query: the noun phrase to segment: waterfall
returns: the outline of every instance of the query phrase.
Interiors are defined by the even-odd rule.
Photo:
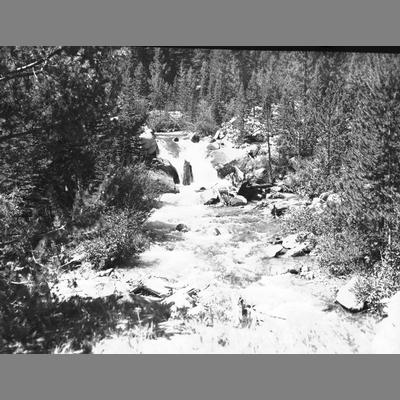
[[[156,138],[160,152],[159,157],[168,160],[177,169],[181,183],[183,179],[185,161],[191,164],[193,177],[193,183],[189,186],[193,186],[197,189],[201,187],[209,188],[220,181],[215,170],[207,157],[207,147],[210,142],[210,138],[203,138],[197,143],[193,143],[190,138],[190,133],[186,132],[175,132],[171,133],[156,133]]]

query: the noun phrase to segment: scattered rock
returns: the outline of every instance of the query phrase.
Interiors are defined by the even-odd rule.
[[[283,247],[290,249],[298,245],[298,240],[297,242],[298,235],[296,232],[295,234],[291,234],[284,238],[282,242]]]
[[[333,193],[329,195],[326,200],[326,205],[330,208],[335,208],[341,205],[342,204],[342,200],[340,196],[338,194],[334,193]]]
[[[291,248],[286,252],[285,256],[290,257],[297,257],[302,256],[309,253],[311,250],[307,243],[300,243],[302,244],[297,244],[295,247]]]
[[[272,244],[274,245],[270,245],[263,251],[266,257],[271,258],[275,257],[281,253],[283,249],[283,246],[280,244]]]
[[[313,272],[310,267],[306,265],[302,265],[300,271],[300,276],[305,279],[310,280],[315,278],[314,270]]]
[[[325,202],[332,193],[332,192],[329,191],[327,192],[320,193],[322,194],[319,196],[319,200],[323,202]]]
[[[300,243],[302,243],[307,242],[313,249],[314,245],[315,237],[312,233],[304,231],[302,232],[295,233],[289,235],[283,239],[282,245],[286,248],[290,249],[296,247]]]
[[[273,192],[280,192],[282,191],[282,187],[280,186],[273,186],[269,189]]]
[[[200,136],[197,134],[195,134],[191,137],[191,141],[194,143],[199,143],[200,141]]]
[[[288,270],[289,273],[297,275],[301,273],[301,265],[294,265],[296,266],[291,266]]]
[[[164,304],[171,305],[171,310],[174,311],[179,311],[191,308],[194,304],[194,302],[187,292],[181,291],[179,291],[165,298],[162,302]]]
[[[289,208],[289,204],[286,202],[281,202],[273,204],[271,211],[271,214],[275,217],[279,217],[283,215],[288,209]]]
[[[136,295],[138,294],[144,296],[150,296],[160,298],[170,295],[173,289],[168,285],[168,280],[156,277],[149,277],[139,282],[137,286],[133,289],[131,293]]]
[[[359,283],[359,277],[353,277],[342,287],[339,290],[336,297],[336,301],[340,304],[346,309],[353,312],[360,311],[364,308],[365,301],[358,298],[357,293],[357,287]]]
[[[208,151],[219,150],[220,146],[217,142],[214,142],[210,143],[207,147],[207,149]]]
[[[190,228],[186,225],[182,223],[181,223],[177,225],[175,229],[178,231],[182,232],[186,232],[190,231]]]
[[[220,198],[218,197],[213,197],[215,198],[211,198],[205,202],[204,201],[204,205],[214,205],[220,202]]]
[[[234,206],[240,206],[248,204],[246,198],[240,195],[236,195],[236,196],[230,199],[229,205]]]

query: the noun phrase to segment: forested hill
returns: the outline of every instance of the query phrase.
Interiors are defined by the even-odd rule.
[[[400,236],[399,229],[400,207],[400,58],[398,54],[303,51],[149,47],[0,47],[0,255],[0,345],[6,344],[4,351],[16,351],[16,343],[32,344],[36,333],[62,322],[40,316],[59,315],[59,303],[50,297],[48,284],[61,269],[89,262],[96,268],[114,267],[144,249],[148,241],[141,228],[155,204],[158,194],[166,189],[153,177],[158,174],[152,155],[144,151],[140,137],[146,124],[154,132],[191,131],[202,137],[214,137],[218,130],[230,127],[235,145],[252,142],[259,146],[267,145],[266,180],[270,183],[285,176],[291,190],[312,200],[326,193],[338,195],[340,205],[333,213],[315,217],[299,213],[296,226],[303,224],[320,237],[320,262],[333,273],[341,275],[356,271],[368,277],[363,292],[374,307],[400,287]],[[257,135],[249,119],[257,124]]]

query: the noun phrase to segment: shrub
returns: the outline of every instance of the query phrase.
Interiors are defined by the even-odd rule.
[[[137,212],[142,212],[146,216],[154,206],[154,201],[159,193],[157,186],[153,182],[145,165],[141,163],[119,169],[110,177],[103,182],[101,190],[102,200],[107,206],[114,207],[118,209],[122,209],[133,210]]]
[[[307,207],[290,209],[282,219],[284,233],[290,233],[302,231],[309,231],[318,237],[317,256],[318,261],[321,267],[328,269],[333,275],[342,275],[360,268],[366,255],[368,254],[368,250],[365,246],[365,240],[355,231],[346,226],[342,217],[333,210],[329,209],[325,209],[322,213],[318,213]]]
[[[294,233],[300,231],[308,231],[318,236],[322,234],[326,229],[327,220],[326,215],[317,215],[314,211],[307,207],[295,207],[289,209],[282,218],[282,229],[285,234]]]
[[[362,271],[362,276],[363,278],[357,288],[358,292],[358,296],[366,301],[367,306],[370,310],[379,314],[382,314],[384,310],[384,300],[389,298],[400,290],[400,269],[399,256],[390,260],[390,258],[387,254],[380,262],[377,262],[369,266]]]
[[[105,179],[96,193],[80,201],[84,203],[80,207],[79,215],[75,219],[75,225],[81,228],[89,228],[89,230],[81,229],[76,231],[74,235],[75,241],[80,243],[74,251],[83,252],[88,260],[97,268],[108,268],[126,260],[134,254],[144,249],[148,241],[142,233],[142,225],[154,206],[158,190],[156,186],[152,181],[144,164],[137,164],[119,169]]]
[[[345,275],[356,271],[359,272],[362,267],[365,257],[369,251],[363,246],[364,241],[360,237],[355,231],[348,229],[338,232],[332,226],[330,230],[321,235],[318,240],[318,260],[320,265],[324,268],[328,269],[331,274],[338,275]]]
[[[92,237],[82,242],[79,246],[79,250],[82,250],[86,255],[88,260],[97,268],[109,268],[127,260],[134,254],[143,250],[147,244],[147,240],[144,236],[142,232],[140,223],[142,216],[125,210],[109,209],[101,218],[99,228]]]
[[[198,116],[196,120],[195,126],[194,128],[197,133],[202,136],[213,136],[216,132],[218,130],[218,126],[214,120],[212,111],[211,106],[209,106],[207,101],[201,100],[198,107]]]

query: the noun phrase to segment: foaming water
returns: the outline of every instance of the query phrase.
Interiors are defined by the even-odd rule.
[[[203,138],[197,143],[192,142],[190,138],[190,134],[186,132],[175,132],[173,133],[156,133],[156,137],[160,152],[159,156],[169,161],[177,169],[181,182],[183,177],[183,168],[185,160],[191,164],[193,173],[193,181],[192,186],[196,188],[204,187],[209,188],[216,184],[220,181],[215,170],[207,157],[207,147],[210,143],[209,139]],[[191,191],[185,191],[188,193]]]

